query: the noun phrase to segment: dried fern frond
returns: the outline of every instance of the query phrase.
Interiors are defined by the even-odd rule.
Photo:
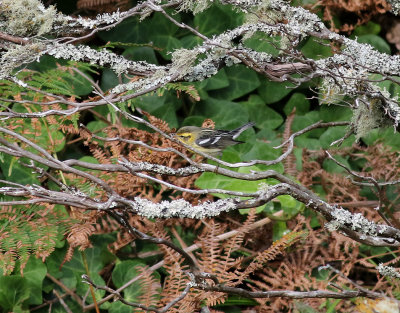
[[[286,249],[298,241],[307,237],[308,233],[309,232],[301,230],[303,231],[293,231],[285,235],[281,238],[273,243],[269,248],[259,253],[240,275],[240,280],[242,281],[246,278],[251,274],[260,269],[263,268],[264,264],[270,261],[275,259],[278,255],[283,254]]]
[[[54,205],[47,204],[37,205],[29,207],[22,206],[6,207],[0,208],[0,267],[5,274],[10,274],[14,270],[16,259],[20,260],[20,264],[21,275],[30,256],[33,255],[44,260],[54,251],[56,245],[56,241],[60,234],[65,234],[68,228],[74,221],[66,215]]]

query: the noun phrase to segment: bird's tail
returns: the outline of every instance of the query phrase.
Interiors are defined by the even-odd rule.
[[[232,135],[232,139],[234,139],[234,140],[244,131],[249,128],[253,127],[256,124],[253,122],[249,122],[238,128],[231,131]]]

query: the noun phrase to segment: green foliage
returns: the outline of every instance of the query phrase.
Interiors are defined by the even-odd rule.
[[[236,65],[225,69],[226,77],[228,81],[228,86],[209,92],[209,96],[219,99],[233,100],[241,97],[249,93],[258,87],[260,83],[256,73],[242,65]]]
[[[331,48],[329,45],[329,41],[325,40],[317,40],[309,37],[303,45],[301,50],[305,56],[310,58],[317,59],[325,58],[333,55],[332,52]]]
[[[377,24],[370,21],[368,24],[357,27],[352,34],[351,38],[357,38],[357,41],[361,43],[366,43],[371,45],[379,51],[381,52],[391,54],[391,49],[389,45],[379,34],[381,30],[381,25]]]
[[[126,260],[116,264],[112,274],[112,278],[114,285],[118,288],[122,286],[141,274],[145,263],[139,260]],[[127,301],[140,303],[140,296],[143,296],[147,291],[141,280],[137,280],[128,287],[124,289],[124,297]],[[152,274],[156,280],[160,279],[159,273]]]
[[[29,297],[29,290],[27,280],[22,277],[18,276],[4,276],[0,278],[0,306],[5,310],[11,312],[28,312],[23,309],[23,304]]]
[[[244,15],[236,12],[232,10],[231,6],[223,6],[218,4],[211,7],[211,8],[201,13],[197,14],[194,18],[194,26],[203,34],[209,37],[210,36],[222,33],[223,32],[228,29],[231,29],[242,24],[243,23]]]
[[[59,243],[71,222],[69,218],[59,206],[55,207],[53,206],[49,207],[36,205],[29,208],[21,207],[14,207],[14,210],[9,210],[3,209],[0,213],[0,228],[2,235],[2,239],[0,243],[0,269],[2,269],[4,274],[9,275],[14,269],[16,260],[19,259],[22,274],[29,259],[35,256],[44,259],[51,254]]]

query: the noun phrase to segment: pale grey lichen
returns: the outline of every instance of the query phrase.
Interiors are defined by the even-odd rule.
[[[369,99],[366,97],[361,97],[365,99],[356,102],[359,104],[353,110],[352,123],[357,140],[366,135],[372,130],[379,127],[385,126],[385,119],[381,105],[381,101],[377,99]]]
[[[348,38],[342,37],[344,43],[342,53],[323,59],[315,61],[318,69],[316,74],[325,78],[322,86],[324,95],[328,95],[325,100],[323,97],[321,103],[334,102],[337,95],[337,100],[340,100],[340,95],[348,95],[358,98],[361,92],[365,94],[361,100],[368,105],[369,114],[359,114],[368,112],[362,107],[358,107],[358,112],[355,112],[354,119],[359,120],[360,116],[368,117],[368,124],[363,120],[359,125],[358,132],[360,137],[368,132],[371,128],[387,125],[387,121],[382,114],[382,111],[393,120],[390,122],[396,126],[400,123],[400,109],[398,105],[398,95],[391,96],[389,92],[372,82],[371,73],[379,73],[382,75],[400,75],[400,56],[391,56],[377,51],[371,46],[367,44],[361,44]]]
[[[38,36],[43,35],[51,31],[54,22],[58,16],[57,12],[54,6],[50,6],[47,8],[38,0],[2,0],[0,3],[1,7],[0,14],[0,30],[5,33],[12,35],[23,37],[28,36]]]
[[[378,232],[380,234],[382,234],[386,232],[389,228],[387,225],[379,225]]]
[[[340,54],[335,54],[334,56],[323,59],[317,60],[315,62],[317,69],[314,73],[325,78],[322,85],[323,91],[327,91],[331,93],[328,97],[328,101],[333,101],[337,96],[346,95],[356,96],[359,94],[360,86],[360,81],[365,81],[368,77],[368,73],[367,69],[358,66],[352,61],[351,63],[347,57]],[[329,76],[327,75],[327,71],[329,71]]]
[[[59,13],[57,17],[54,24],[54,31],[59,33],[62,32],[68,32],[73,33],[80,32],[84,29],[95,29],[107,25],[113,24],[118,22],[129,16],[129,11],[122,12],[116,11],[116,12],[100,14],[94,19],[80,17],[80,16],[76,18],[71,16],[65,16]]]
[[[201,219],[203,218],[217,216],[223,212],[227,212],[236,209],[236,204],[234,203],[241,200],[238,199],[221,199],[214,202],[207,201],[195,206],[182,199],[170,201],[162,201],[159,203],[155,203],[149,200],[138,197],[135,197],[134,200],[129,203],[131,208],[135,213],[148,218],[170,218],[174,217],[185,218]]]
[[[170,72],[173,73],[180,73],[180,74],[179,78],[184,76],[192,70],[192,66],[196,61],[197,57],[200,53],[201,52],[197,49],[187,50],[189,49],[176,49],[172,54],[172,63],[170,68]]]
[[[190,11],[195,15],[202,12],[208,8],[209,8],[213,1],[205,0],[187,0],[179,2],[178,11]]]
[[[169,73],[169,72],[164,69],[161,69],[156,71],[153,75],[140,80],[118,85],[111,90],[112,93],[118,94],[127,91],[133,91],[137,92],[154,90],[171,82],[172,78]]]
[[[126,13],[122,13],[118,11],[116,11],[116,12],[100,14],[96,16],[96,19],[92,19],[84,18],[80,17],[76,19],[76,23],[77,23],[86,28],[91,29],[92,29],[99,26],[99,25],[106,24],[106,25],[114,23],[120,20]]]
[[[357,70],[366,70],[369,72],[374,72],[391,75],[400,75],[400,56],[398,55],[392,56],[385,53],[381,53],[374,49],[371,45],[367,44],[358,43],[357,41],[344,37],[342,39],[344,44],[342,53],[340,54],[343,63],[349,64],[353,64]],[[340,56],[337,53],[336,56]]]
[[[400,11],[400,1],[398,0],[387,0],[387,2],[391,5],[392,9],[391,7],[391,12],[395,14],[395,15],[399,15]]]
[[[379,233],[377,225],[373,222],[364,217],[361,213],[357,213],[353,214],[350,212],[342,208],[334,208],[331,212],[332,220],[325,225],[326,228],[331,231],[337,230],[343,227],[349,227],[353,230],[365,235],[375,236]]]
[[[271,189],[271,186],[265,182],[262,182],[258,184],[258,188],[257,193],[262,197],[266,195]]]
[[[215,75],[222,64],[230,66],[241,62],[241,58],[251,59],[261,68],[277,58],[263,52],[258,52],[247,48],[243,43],[245,39],[250,37],[256,32],[263,32],[267,40],[280,37],[280,49],[292,48],[314,32],[319,32],[326,38],[340,42],[342,46],[341,52],[327,58],[312,60],[314,71],[311,76],[324,78],[321,90],[328,96],[320,102],[330,104],[340,100],[341,95],[357,97],[362,93],[379,95],[375,97],[370,95],[367,102],[380,97],[385,99],[381,104],[386,115],[390,116],[396,127],[400,121],[400,110],[397,97],[391,97],[381,90],[372,82],[368,82],[371,73],[379,73],[383,75],[400,76],[400,56],[391,56],[377,51],[371,46],[328,31],[318,16],[300,7],[292,7],[289,2],[281,0],[222,0],[222,4],[230,4],[251,16],[243,25],[214,36],[191,50],[180,49],[172,53],[172,64],[163,67],[139,62],[133,62],[106,50],[97,51],[88,47],[52,43],[45,49],[31,49],[32,55],[22,54],[13,61],[9,55],[17,51],[12,49],[9,54],[2,58],[4,66],[0,72],[1,77],[8,77],[14,68],[27,63],[45,53],[62,58],[109,66],[119,75],[132,71],[145,72],[149,77],[115,87],[112,92],[119,93],[130,90],[141,92],[151,91],[173,80],[199,81]],[[129,11],[100,15],[95,19],[74,18],[57,13],[53,7],[46,8],[37,0],[2,0],[4,10],[0,12],[0,26],[5,33],[33,36],[67,30],[71,33],[81,32],[82,28],[95,29],[103,25],[111,25],[120,21],[131,14]],[[215,1],[209,0],[195,1],[190,0],[182,2],[178,10],[191,10],[196,13],[202,11]],[[32,27],[23,27],[27,20],[14,18],[21,15],[27,8],[31,8],[29,17]],[[278,56],[281,64],[297,61],[289,54]],[[392,5],[396,8],[397,1],[392,0]],[[25,63],[22,59],[24,55],[28,58]],[[358,133],[366,133],[360,128]],[[157,6],[159,1],[152,2]],[[237,44],[237,38],[241,43]]]
[[[218,72],[218,68],[216,64],[218,64],[218,61],[209,56],[207,58],[202,60],[199,64],[193,66],[191,72],[186,75],[185,79],[191,82],[192,81],[200,81],[206,78],[210,77],[214,75]]]
[[[22,45],[12,44],[8,44],[7,51],[1,54],[0,63],[0,79],[10,78],[14,70],[24,64],[35,61],[39,58],[41,50],[44,48],[44,45],[40,43],[31,43],[33,44]]]
[[[380,263],[376,268],[379,272],[382,275],[387,277],[398,278],[398,279],[400,278],[400,274],[398,273],[394,267],[388,266],[383,265],[383,263]]]
[[[179,11],[191,11],[195,15],[202,12],[208,8],[217,1],[213,0],[186,0],[180,2],[178,8]],[[235,8],[240,8],[243,12],[248,12],[249,9],[267,2],[269,2],[264,0],[220,0],[221,3],[226,4],[231,4]]]
[[[328,105],[340,103],[340,101],[344,98],[345,94],[344,92],[337,83],[332,77],[323,77],[322,82],[319,87],[320,94],[319,101],[320,99],[320,104],[326,104]]]
[[[100,50],[96,50],[84,45],[76,46],[69,44],[63,44],[55,43],[49,46],[46,53],[53,56],[56,58],[78,61],[86,61],[92,64],[96,64],[102,66],[110,66],[110,68],[114,70],[117,75],[124,73],[128,73],[129,70],[142,72],[155,71],[161,67],[143,62],[137,62],[128,60],[122,56],[117,55],[112,52],[105,49]]]
[[[247,17],[247,22],[253,24],[257,24],[260,22],[267,24],[275,24],[276,21],[286,20],[287,21],[286,25],[281,24],[282,30],[285,30],[283,34],[291,36],[302,36],[311,31],[319,31],[325,28],[324,24],[317,15],[306,10],[300,7],[292,7],[289,2],[281,0],[271,0],[269,1],[255,1],[251,4],[245,2],[247,1],[238,1],[235,5],[241,6],[241,2],[243,3],[242,8],[245,12],[249,13]],[[237,2],[235,1],[228,1],[231,2]]]
[[[158,164],[154,164],[147,162],[119,162],[131,170],[135,172],[140,171],[148,171],[159,174],[183,176],[205,172],[201,168],[194,166],[189,166],[175,169],[170,167]]]

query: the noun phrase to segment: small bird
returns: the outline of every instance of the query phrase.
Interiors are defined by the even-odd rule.
[[[212,156],[218,156],[222,155],[222,150],[229,146],[239,144],[245,142],[236,140],[242,132],[249,128],[253,127],[256,123],[250,122],[240,127],[233,130],[216,130],[208,128],[204,128],[193,126],[186,126],[181,128],[176,132],[175,137],[182,142],[188,145],[193,147],[198,150]]]

